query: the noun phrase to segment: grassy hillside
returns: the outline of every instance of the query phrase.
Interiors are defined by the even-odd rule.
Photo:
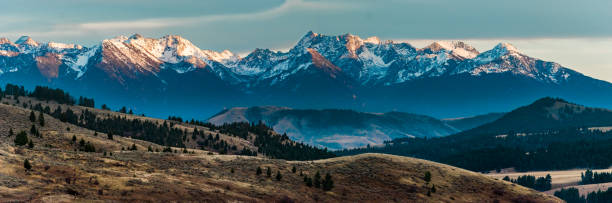
[[[225,202],[229,201],[266,202],[280,201],[289,202],[391,202],[395,201],[432,202],[442,201],[453,202],[472,202],[486,200],[504,202],[561,202],[556,198],[525,188],[461,169],[437,163],[406,157],[376,154],[367,154],[314,161],[289,161],[250,156],[222,155],[199,149],[188,149],[188,153],[183,153],[181,148],[172,148],[171,152],[154,152],[165,147],[150,142],[117,136],[110,141],[103,132],[96,132],[63,122],[44,113],[44,126],[40,125],[38,115],[33,123],[29,117],[31,110],[19,106],[0,104],[0,201],[46,201],[50,202],[107,200],[114,201],[194,201]],[[318,170],[323,178],[329,173],[334,185],[329,191],[309,186],[304,182],[304,175],[312,179]],[[28,140],[32,140],[33,147],[15,145],[14,140],[21,130],[26,132]],[[84,152],[80,143],[81,139],[96,146],[95,152]],[[30,170],[23,168],[26,158],[31,166]],[[29,133],[32,125],[36,127],[38,133]],[[163,122],[162,120],[138,117],[142,119]],[[262,168],[262,175],[256,173],[258,167]],[[429,182],[425,177],[427,172],[431,173]],[[35,101],[19,100],[21,104]],[[136,150],[129,150],[133,145],[137,145]],[[266,175],[268,167],[272,176]],[[275,178],[277,173],[281,174],[280,179]],[[151,145],[153,152],[146,150]],[[185,128],[198,126],[184,125]],[[116,112],[104,112],[112,115]]]

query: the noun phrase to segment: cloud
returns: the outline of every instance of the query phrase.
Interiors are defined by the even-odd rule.
[[[183,26],[193,26],[216,22],[239,21],[243,21],[264,20],[281,16],[281,15],[300,10],[336,10],[356,8],[359,4],[334,1],[316,1],[294,0],[287,0],[276,7],[257,12],[207,15],[192,17],[180,17],[154,18],[135,20],[92,22],[73,24],[62,24],[54,26],[54,28],[48,31],[34,32],[29,32],[33,35],[50,37],[51,36],[82,35],[93,32],[103,32],[122,31],[133,32],[136,30],[158,29]]]

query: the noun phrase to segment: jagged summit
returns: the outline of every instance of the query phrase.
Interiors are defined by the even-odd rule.
[[[512,45],[512,44],[504,42],[498,44],[492,49],[497,50],[503,50],[507,52],[519,52],[519,50]]]
[[[37,84],[58,87],[68,87],[80,94],[109,98],[117,92],[124,93],[121,97],[130,102],[153,101],[185,108],[207,109],[205,113],[213,113],[224,107],[266,105],[264,104],[314,108],[348,108],[382,112],[394,109],[436,116],[454,117],[496,111],[504,111],[536,96],[559,96],[591,105],[608,106],[610,94],[600,94],[612,91],[611,84],[591,78],[553,62],[543,61],[518,52],[516,48],[508,44],[501,44],[490,50],[480,53],[468,44],[461,42],[437,42],[422,50],[404,42],[383,41],[373,37],[364,39],[352,34],[328,35],[309,32],[288,51],[274,51],[267,49],[256,49],[242,58],[229,51],[214,51],[200,48],[181,36],[173,35],[151,38],[137,34],[106,39],[93,46],[80,48],[76,45],[56,43],[45,43],[38,46],[25,45],[36,41],[25,36],[18,42],[22,44],[0,44],[0,79],[7,82]],[[150,110],[168,115],[175,112],[162,112],[157,104],[145,103]],[[190,110],[181,112],[187,115],[197,117],[197,113]],[[91,91],[100,89],[101,93]]]
[[[469,59],[474,58],[480,54],[476,49],[469,45],[463,42],[459,41],[436,41],[429,45],[424,48],[426,50],[428,49],[434,52],[437,52],[443,50],[447,50],[456,56],[458,56],[464,59]]]
[[[13,43],[7,38],[4,37],[0,38],[0,44],[8,44]]]
[[[23,36],[19,38],[15,43],[15,44],[24,45],[38,46],[39,45],[38,42],[34,41],[31,37],[27,36]]]

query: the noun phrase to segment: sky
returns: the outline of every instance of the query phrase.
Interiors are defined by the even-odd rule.
[[[363,37],[377,36],[381,39],[408,42],[417,47],[423,47],[432,42],[440,40],[457,40],[467,42],[482,52],[490,49],[500,42],[509,42],[524,53],[534,57],[556,62],[595,78],[612,82],[612,0],[516,0],[510,1],[488,0],[270,0],[126,0],[17,0],[3,1],[0,10],[0,37],[7,37],[13,41],[25,34],[40,42],[53,41],[91,46],[105,39],[121,35],[129,36],[136,33],[155,38],[170,34],[182,36],[201,48],[221,51],[226,49],[243,55],[257,48],[268,48],[278,50],[285,50],[292,46],[308,31],[331,35],[349,33]]]

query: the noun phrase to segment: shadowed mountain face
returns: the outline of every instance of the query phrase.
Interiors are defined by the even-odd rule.
[[[275,105],[296,108],[336,108],[372,112],[402,111],[441,117],[455,117],[507,111],[520,105],[545,96],[561,97],[590,106],[612,107],[612,84],[591,78],[552,62],[547,62],[524,55],[510,44],[501,43],[492,49],[481,53],[463,42],[436,42],[424,48],[416,48],[407,43],[381,41],[376,38],[363,39],[350,34],[331,36],[308,32],[288,52],[277,52],[266,49],[257,49],[242,58],[228,51],[219,52],[201,49],[179,36],[165,36],[158,39],[147,38],[137,34],[130,37],[122,36],[105,40],[91,47],[57,43],[40,43],[26,36],[15,42],[4,39],[0,40],[0,83],[17,83],[32,88],[35,84],[61,88],[76,94],[96,98],[99,104],[105,103],[113,107],[124,106],[159,117],[178,115],[203,119],[220,109],[241,106]]]
[[[427,116],[399,112],[377,113],[365,113],[348,110],[327,109],[323,110],[302,110],[271,106],[261,106],[263,107],[235,108],[223,111],[208,119],[208,122],[219,125],[226,123],[239,122],[245,122],[256,123],[261,121],[272,127],[276,132],[285,133],[294,140],[332,149],[339,149],[360,147],[381,144],[386,140],[410,137],[440,137],[456,133],[466,126],[479,125],[489,122],[496,114],[466,118],[449,120],[440,120]],[[456,127],[451,124],[456,124],[461,127]]]
[[[612,126],[612,111],[607,109],[586,107],[581,105],[570,103],[562,99],[551,98],[547,97],[536,101],[529,105],[518,108],[502,116],[497,120],[461,133],[462,134],[478,134],[501,133],[528,131],[538,131],[554,129],[574,128],[581,127],[599,127]]]

